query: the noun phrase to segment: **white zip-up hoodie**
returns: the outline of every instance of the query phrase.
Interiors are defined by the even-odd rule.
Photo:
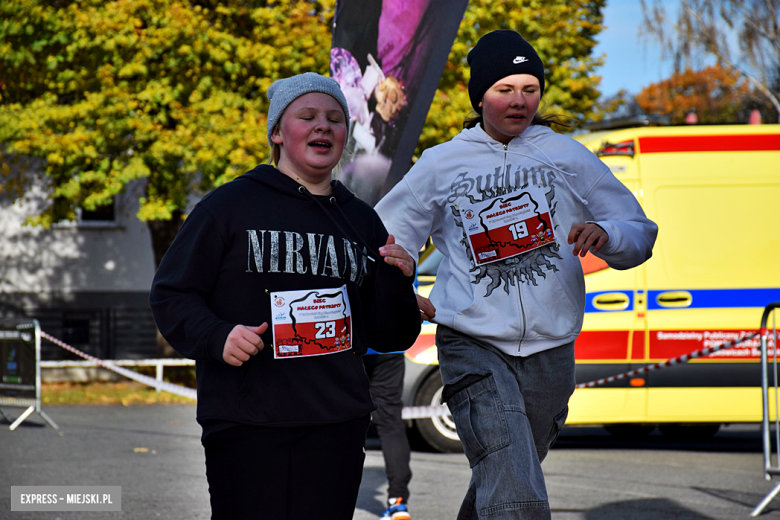
[[[509,355],[526,356],[574,341],[581,330],[585,303],[585,284],[580,262],[566,239],[573,225],[582,222],[595,222],[609,234],[609,240],[596,255],[616,269],[627,269],[638,265],[650,258],[658,227],[647,218],[632,193],[614,177],[608,167],[581,144],[544,126],[533,125],[506,146],[492,138],[479,126],[462,131],[450,141],[426,150],[414,166],[375,208],[391,234],[415,258],[429,236],[444,256],[430,298],[436,309],[435,322],[490,343]],[[525,188],[528,184],[542,187],[548,201],[556,241],[519,255],[479,266],[475,264],[461,218],[460,208]]]

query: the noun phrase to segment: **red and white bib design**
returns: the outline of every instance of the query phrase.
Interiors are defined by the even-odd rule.
[[[351,314],[346,285],[339,288],[275,292],[271,293],[273,330],[274,358],[306,357],[330,354],[351,349]]]
[[[554,232],[548,204],[543,188],[539,186],[530,186],[516,192],[462,207],[460,212],[476,265],[481,265],[512,257],[551,243],[555,241]]]

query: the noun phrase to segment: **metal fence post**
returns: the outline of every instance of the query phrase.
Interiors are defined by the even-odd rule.
[[[772,466],[772,451],[769,400],[768,353],[768,339],[769,333],[767,327],[769,315],[775,315],[775,309],[780,308],[780,302],[775,302],[766,306],[762,315],[760,330],[760,338],[762,381],[762,429],[764,468],[765,477],[768,481],[775,475],[780,475],[780,465]],[[780,419],[777,412],[778,383],[777,378],[777,333],[773,318],[773,379],[772,384],[775,394],[775,431],[780,436]],[[780,485],[778,483],[751,513],[750,517],[755,517],[761,514],[766,507],[780,492]],[[780,449],[780,439],[776,443],[776,449]],[[778,460],[777,452],[774,459]]]
[[[24,320],[0,320],[0,349],[3,353],[2,358],[3,363],[0,367],[0,372],[3,376],[0,380],[0,406],[17,407],[27,408],[13,422],[6,412],[0,408],[0,413],[7,420],[11,421],[10,430],[14,430],[33,413],[36,413],[55,429],[59,429],[57,424],[41,409],[40,339],[41,331],[37,320],[22,319]]]

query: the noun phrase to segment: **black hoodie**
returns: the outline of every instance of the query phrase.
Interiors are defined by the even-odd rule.
[[[367,415],[373,410],[368,381],[360,357],[368,347],[381,352],[405,350],[413,344],[420,330],[420,316],[412,286],[413,277],[405,277],[397,267],[387,265],[375,251],[387,242],[388,233],[375,211],[335,180],[331,196],[315,196],[289,177],[269,165],[261,165],[206,195],[193,209],[166,254],[154,278],[149,302],[162,335],[181,355],[196,360],[198,404],[197,415],[205,434],[238,423],[271,426],[310,425],[343,421]],[[273,351],[271,292],[280,291],[338,288],[346,284],[352,315],[352,349],[324,355],[294,359],[274,359]],[[261,337],[266,348],[239,367],[231,366],[221,358],[228,333],[238,324],[257,327],[266,321],[270,327]]]

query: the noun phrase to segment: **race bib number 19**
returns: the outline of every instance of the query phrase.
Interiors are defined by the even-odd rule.
[[[346,285],[339,288],[275,292],[271,293],[274,352],[274,358],[306,357],[330,354],[351,349],[351,314]]]
[[[554,242],[555,238],[548,203],[543,189],[538,186],[531,186],[516,192],[462,207],[461,212],[462,221],[467,234],[476,266],[512,257]]]

